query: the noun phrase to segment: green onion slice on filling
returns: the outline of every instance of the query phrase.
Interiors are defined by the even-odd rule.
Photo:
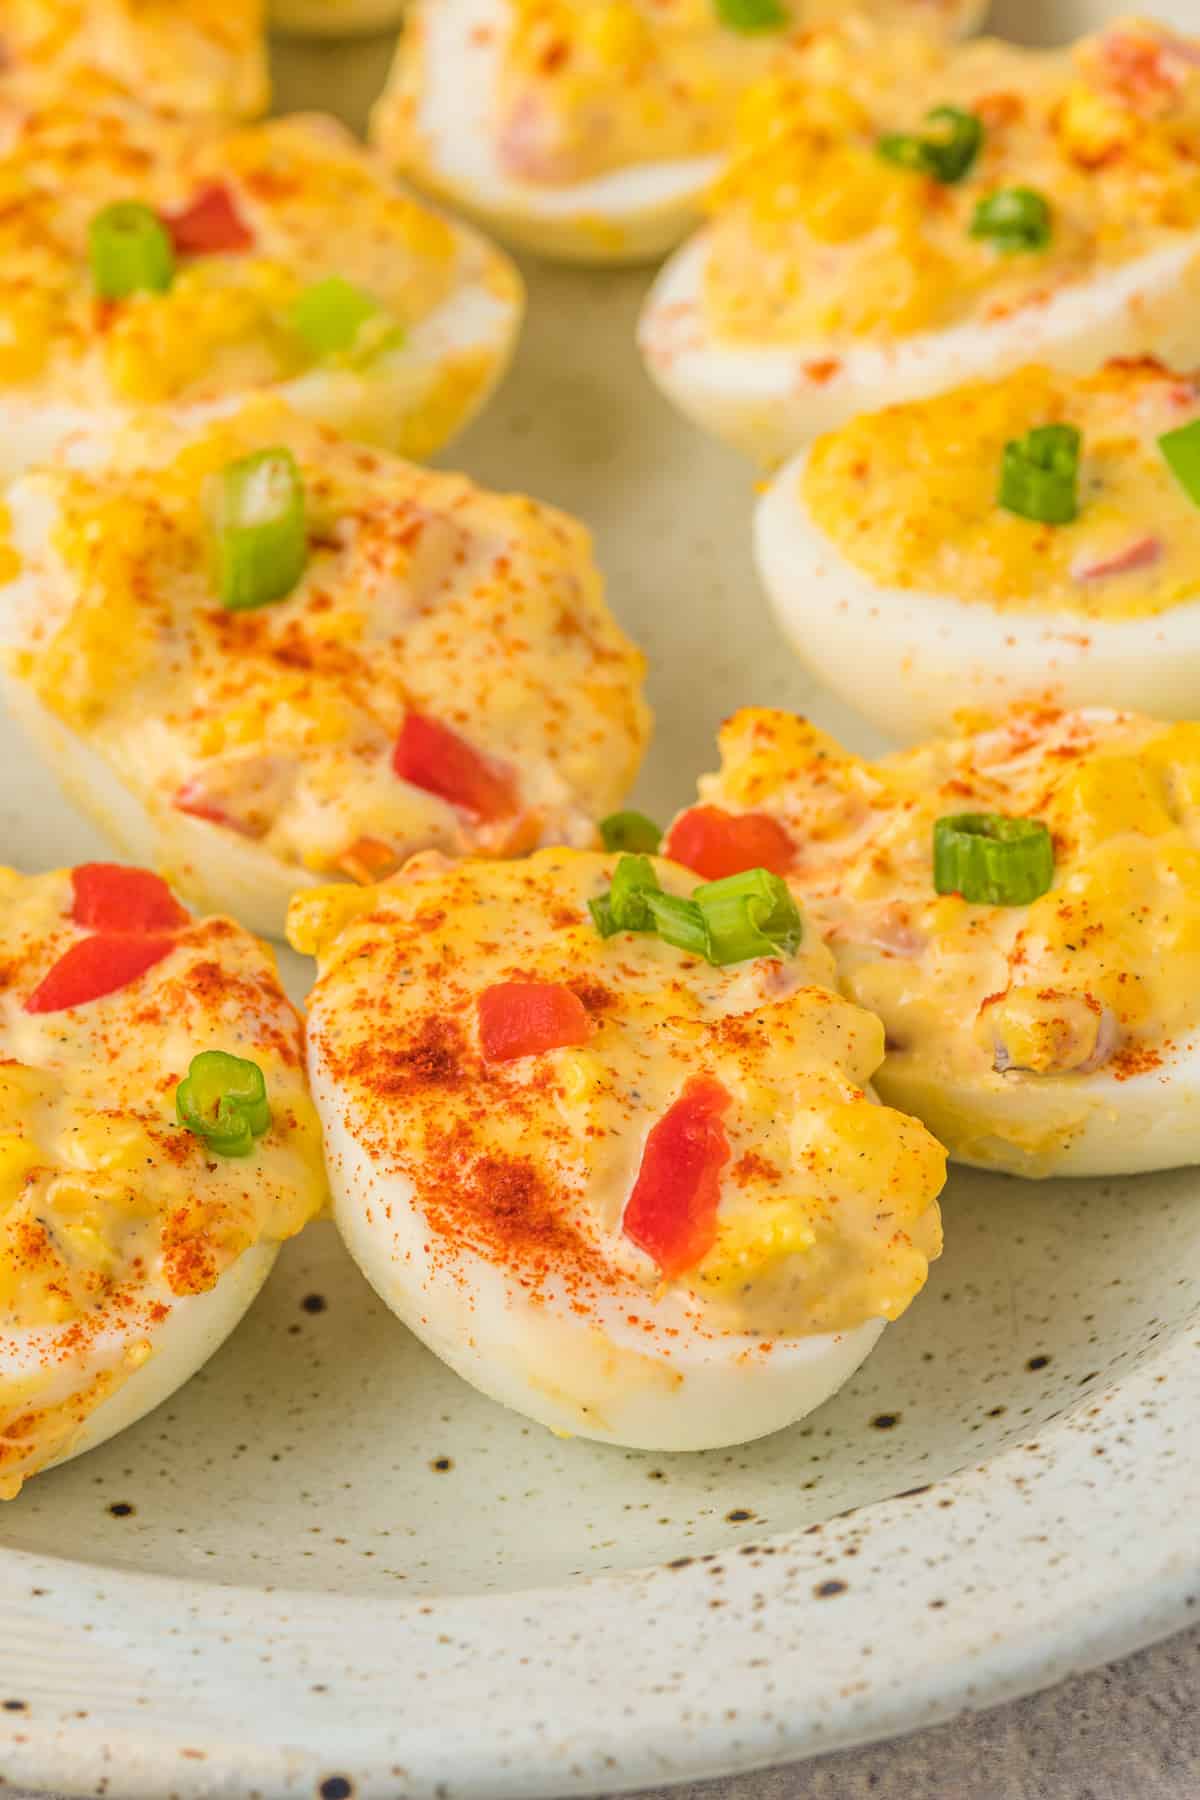
[[[691,899],[665,894],[646,855],[624,855],[619,859],[608,893],[587,903],[597,929],[604,938],[623,930],[655,933],[664,941],[720,967],[762,956],[781,957],[792,955],[801,941],[803,929],[800,914],[784,880],[760,867],[696,887]]]
[[[221,1051],[207,1051],[192,1058],[188,1075],[176,1088],[176,1112],[179,1123],[196,1136],[201,1137],[217,1155],[244,1156],[252,1151],[255,1139],[267,1131],[272,1121],[263,1073],[256,1063]]]
[[[998,505],[1018,516],[1043,523],[1066,524],[1078,517],[1078,481],[1082,439],[1078,428],[1068,424],[1053,424],[1032,429],[1025,437],[1005,444],[998,496]]]
[[[139,291],[164,292],[172,286],[175,270],[175,256],[171,237],[164,223],[150,207],[138,201],[122,201],[107,206],[93,217],[89,226],[89,254],[92,283],[97,295],[106,300],[121,300]]]
[[[1048,828],[1040,821],[986,813],[948,815],[936,821],[933,834],[934,888],[940,894],[958,894],[972,904],[1013,906],[1028,905],[1051,888],[1054,870],[1053,844]]]
[[[326,357],[353,350],[365,326],[380,315],[381,309],[372,296],[340,276],[332,276],[307,286],[291,304],[288,315],[290,325],[314,356]]]
[[[998,251],[1008,254],[1034,251],[1047,247],[1052,233],[1052,215],[1048,201],[1035,190],[1023,187],[1013,187],[996,191],[980,200],[974,211],[970,227],[970,236],[989,240]]]
[[[900,133],[885,134],[877,142],[878,153],[886,160],[928,176],[947,186],[962,180],[976,160],[984,140],[984,126],[977,115],[949,105],[934,108],[926,114],[925,123],[932,129],[923,135]]]
[[[732,29],[745,33],[780,29],[789,23],[789,15],[778,0],[715,0],[715,7],[720,23]]]
[[[255,609],[286,597],[298,584],[307,565],[308,547],[303,479],[293,454],[285,447],[261,450],[227,465],[214,479],[210,503],[216,582],[222,605],[232,611]]]
[[[1194,504],[1200,506],[1200,419],[1158,437],[1158,445],[1171,471]]]
[[[604,848],[608,852],[629,852],[654,855],[660,847],[662,835],[660,828],[647,816],[634,810],[616,812],[601,820],[598,827]]]
[[[792,956],[802,940],[802,921],[794,900],[783,879],[759,867],[697,887],[693,896],[704,918],[709,940],[708,960],[720,966],[762,956]]]

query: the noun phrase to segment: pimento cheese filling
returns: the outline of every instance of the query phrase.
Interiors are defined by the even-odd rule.
[[[1009,315],[1200,228],[1200,40],[1145,21],[1125,20],[1067,50],[1031,50],[991,38],[948,49],[919,34],[878,35],[858,19],[804,39],[743,101],[733,157],[713,191],[704,298],[712,330],[722,338],[757,343],[896,338]],[[944,181],[880,153],[886,134],[922,135],[932,110],[946,107],[973,115],[983,131],[979,151],[959,179]],[[1024,246],[974,228],[978,207],[1014,189],[1034,193],[1047,227]]]
[[[209,1292],[246,1249],[294,1236],[324,1205],[325,1185],[319,1131],[304,1077],[300,1020],[283,994],[271,954],[231,920],[179,918],[153,937],[156,961],[118,988],[76,1005],[47,1009],[46,977],[82,945],[100,952],[102,933],[76,922],[72,871],[28,877],[0,869],[0,1360],[20,1371],[0,1376],[0,1496],[14,1493],[23,1478],[63,1451],[81,1420],[154,1352],[154,1334],[178,1299]],[[175,1091],[195,1054],[215,1048],[256,1062],[265,1079],[272,1123],[248,1158],[217,1156],[176,1117]],[[109,1344],[104,1367],[88,1372],[102,1337]],[[35,1367],[28,1362],[29,1332],[44,1346]],[[112,1337],[125,1352],[113,1360]]]
[[[591,842],[594,819],[614,809],[631,785],[650,732],[641,688],[644,660],[609,614],[587,533],[574,519],[522,497],[491,494],[461,476],[431,471],[341,440],[267,402],[192,439],[149,421],[125,434],[104,469],[40,471],[13,490],[13,501],[51,528],[10,526],[8,667],[52,713],[89,741],[159,820],[188,815],[227,829],[295,868],[369,881],[391,872],[411,851],[431,845],[458,854],[518,854],[543,841]],[[301,582],[287,598],[251,611],[225,611],[214,583],[209,498],[217,472],[262,445],[291,447],[304,481],[309,557]]]
[[[0,165],[0,387],[32,400],[96,409],[145,404],[217,402],[320,370],[333,380],[383,378],[389,350],[447,298],[461,277],[462,241],[452,225],[397,189],[335,122],[316,115],[281,119],[233,130],[148,112],[83,76],[68,97],[34,83],[3,93]],[[138,290],[121,299],[99,299],[90,269],[89,236],[94,219],[109,205],[130,200],[156,211],[176,243],[174,276],[164,291]],[[370,298],[387,328],[341,354],[322,355],[295,326],[293,308],[301,293],[335,274]],[[431,447],[419,421],[406,424],[398,395],[388,405],[401,422],[364,419],[364,433],[394,444],[403,425],[417,454]],[[487,252],[486,278],[515,304],[516,279],[505,259]],[[447,379],[468,390],[479,386],[486,372],[447,361]]]
[[[964,1121],[947,1117],[947,1092],[969,1086],[984,1097],[1008,1095],[1010,1131],[1020,1138],[1021,1086],[1052,1084],[1068,1102],[1086,1076],[1100,1071],[1119,1082],[1143,1074],[1196,1047],[1200,1015],[1200,724],[1163,725],[1133,714],[1022,709],[1001,724],[868,762],[851,755],[805,720],[786,713],[748,709],[733,715],[721,732],[722,770],[699,783],[702,803],[737,814],[765,814],[785,830],[794,845],[787,880],[837,958],[842,989],[883,1021],[889,1051],[878,1082],[883,1095],[917,1112],[941,1135],[963,1141]],[[935,820],[974,812],[1041,821],[1053,837],[1054,871],[1051,889],[1029,905],[982,905],[934,888],[932,853]]]
[[[1085,379],[1029,367],[1001,381],[981,384],[859,418],[816,442],[798,480],[799,496],[812,519],[848,560],[882,588],[920,591],[1013,611],[1074,613],[1088,619],[1151,617],[1200,596],[1200,507],[1173,473],[1158,440],[1200,420],[1200,378],[1174,373],[1151,361],[1115,362]],[[1020,516],[999,504],[1000,477],[1006,444],[1052,422],[1073,425],[1081,434],[1077,517],[1065,524],[1046,524]]]
[[[837,16],[840,0],[779,0],[777,21],[762,29],[739,30],[724,22],[716,0],[497,0],[493,30],[502,40],[491,129],[499,161],[510,179],[554,189],[639,164],[715,154],[726,148],[740,98],[769,68],[790,33]],[[402,48],[401,87],[396,109],[388,108],[388,131],[415,138],[404,159],[420,164],[417,118],[428,50],[422,13],[441,3],[433,0],[428,8],[417,7]],[[939,35],[954,35],[977,16],[976,0],[866,0],[866,12],[882,24],[906,23]]]
[[[110,78],[137,100],[170,111],[252,116],[266,109],[269,96],[263,0],[6,0],[0,27],[0,66],[6,71],[38,70],[68,87],[81,70],[92,70]]]
[[[375,891],[321,890],[295,898],[288,930],[296,948],[318,954],[321,974],[311,1000],[314,1054],[335,1087],[345,1124],[370,1158],[381,1197],[392,1180],[411,1190],[447,1269],[468,1249],[505,1269],[533,1294],[550,1284],[583,1306],[616,1283],[644,1287],[646,1307],[667,1286],[699,1301],[701,1328],[789,1336],[840,1330],[900,1314],[923,1285],[929,1261],[939,1253],[944,1152],[919,1123],[872,1101],[865,1088],[884,1051],[879,1022],[832,991],[833,961],[815,933],[792,955],[715,968],[655,937],[625,932],[601,939],[587,909],[610,885],[614,857],[549,849],[522,863],[446,863],[420,857]],[[711,1242],[695,1264],[665,1275],[630,1223],[631,1196],[653,1162],[656,1206],[674,1171],[655,1129],[704,1096],[712,1096],[720,1149],[710,1170]],[[497,1057],[512,985],[549,989],[572,1027],[559,1047]],[[685,896],[695,882],[665,862],[656,867],[666,893]]]

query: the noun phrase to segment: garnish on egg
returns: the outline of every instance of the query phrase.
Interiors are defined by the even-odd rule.
[[[216,582],[222,605],[229,611],[253,610],[287,597],[298,584],[307,566],[308,552],[304,483],[295,457],[288,448],[278,447],[258,451],[228,464],[213,481],[211,505]]]
[[[1042,523],[1068,524],[1078,516],[1078,481],[1082,438],[1078,428],[1068,424],[1051,424],[1033,429],[1022,438],[1011,440],[1005,445],[997,503],[1008,512]]]
[[[255,1140],[270,1128],[271,1113],[263,1072],[255,1062],[220,1051],[205,1051],[192,1058],[187,1077],[176,1088],[176,1115],[181,1126],[202,1139],[214,1153],[224,1156],[246,1156],[253,1150]]]
[[[933,833],[934,889],[940,894],[956,894],[972,904],[1016,907],[1030,904],[1051,888],[1054,870],[1053,844],[1048,828],[1040,821],[994,813],[968,813],[944,816],[935,822]]]

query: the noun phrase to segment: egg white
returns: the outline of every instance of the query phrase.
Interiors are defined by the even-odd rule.
[[[825,685],[893,738],[907,743],[948,728],[959,709],[1006,710],[1019,699],[1044,700],[1067,708],[1116,705],[1164,719],[1194,718],[1200,689],[1200,601],[1185,602],[1151,617],[1089,618],[1078,612],[999,607],[939,593],[881,585],[847,559],[806,509],[800,485],[809,452],[803,451],[782,468],[758,504],[753,528],[757,566],[779,622],[789,641]]]
[[[318,366],[270,388],[270,393],[301,414],[348,437],[366,437],[385,446],[388,422],[416,417],[437,388],[449,362],[474,353],[486,359],[488,374],[456,428],[461,431],[482,407],[508,367],[522,322],[523,302],[493,291],[487,273],[494,254],[469,227],[455,226],[461,240],[456,284],[441,304],[409,329],[403,342],[362,370]],[[138,410],[103,401],[92,406],[45,400],[35,385],[0,389],[0,481],[10,481],[35,464],[52,461],[66,441],[86,461],[86,447],[77,449],[77,440],[92,440],[98,452]],[[170,408],[170,416],[182,426],[193,427],[240,412],[252,395],[236,390],[214,401]]]
[[[557,258],[588,263],[633,263],[655,258],[680,242],[695,220],[701,196],[722,161],[715,156],[636,164],[576,183],[561,185],[522,181],[503,169],[491,133],[507,12],[506,0],[444,0],[424,11],[425,75],[416,125],[426,143],[426,163],[414,176],[491,226],[511,243]],[[387,111],[386,97],[377,114],[375,137],[381,141],[387,137],[380,124]]]
[[[557,1432],[640,1449],[689,1452],[745,1442],[781,1429],[810,1413],[848,1380],[878,1342],[885,1321],[875,1319],[849,1331],[775,1340],[765,1354],[762,1338],[706,1328],[699,1304],[676,1291],[654,1300],[632,1277],[590,1295],[579,1313],[580,1293],[551,1278],[533,1296],[515,1275],[465,1246],[436,1254],[436,1239],[409,1180],[375,1167],[369,1150],[370,1130],[329,1069],[322,1045],[322,999],[318,993],[309,1021],[309,1072],[324,1133],[335,1220],[349,1252],[386,1305],[444,1362],[485,1395]],[[628,1323],[630,1313],[652,1317],[652,1329]]]
[[[101,1444],[132,1425],[172,1395],[202,1367],[236,1328],[263,1286],[278,1253],[278,1244],[262,1243],[248,1248],[206,1293],[177,1298],[161,1283],[143,1288],[133,1315],[97,1330],[81,1352],[77,1349],[78,1325],[34,1327],[0,1333],[0,1402],[8,1385],[29,1384],[30,1405],[38,1408],[67,1404],[95,1378],[122,1367],[131,1346],[149,1344],[150,1356],[122,1379],[112,1394],[89,1412],[64,1452],[45,1464],[37,1459],[36,1441],[31,1439],[30,1467],[10,1466],[5,1474],[30,1475],[57,1466]],[[157,1324],[148,1319],[148,1310],[155,1302],[169,1310]],[[47,1380],[47,1367],[56,1372]]]
[[[270,0],[269,21],[272,28],[284,34],[337,38],[381,32],[398,25],[404,13],[406,0]]]
[[[801,345],[760,345],[722,340],[710,328],[703,299],[710,235],[701,231],[668,262],[651,289],[638,327],[639,346],[650,374],[667,397],[701,427],[770,466],[857,414],[933,395],[972,381],[995,378],[1034,361],[1075,374],[1090,372],[1111,357],[1153,354],[1171,366],[1186,368],[1200,361],[1200,233],[1194,233],[1056,292],[1044,302],[989,321],[975,320],[882,343],[850,338],[817,339]]]
[[[884,1102],[916,1115],[945,1145],[953,1162],[1029,1178],[1113,1177],[1200,1164],[1200,1037],[1163,1050],[1161,1065],[1136,1074],[1118,1075],[1106,1066],[1090,1072],[1056,1076],[1011,1074],[988,1079],[959,1071],[939,1072],[936,1091],[911,1081],[893,1057],[888,1059],[873,1080]]]

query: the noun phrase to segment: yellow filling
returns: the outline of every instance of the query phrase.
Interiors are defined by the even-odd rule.
[[[743,102],[731,165],[715,186],[705,296],[711,326],[720,337],[757,342],[897,337],[1010,314],[1200,224],[1200,185],[1195,178],[1195,141],[1200,118],[1200,74],[1195,43],[1145,23],[1125,21],[1067,51],[1031,51],[990,39],[947,50],[916,33],[880,38],[858,19],[804,40]],[[886,160],[876,149],[882,133],[921,133],[928,110],[946,105],[977,114],[986,132],[982,151],[963,179],[945,185]],[[1012,186],[1033,188],[1051,207],[1052,231],[1046,247],[1007,255],[969,229],[980,199]]]
[[[770,959],[714,970],[650,936],[599,938],[587,911],[587,898],[605,890],[614,860],[583,852],[545,851],[522,863],[442,865],[422,858],[348,908],[340,891],[303,892],[292,903],[288,935],[295,946],[317,951],[322,975],[312,1001],[323,1054],[380,1169],[412,1181],[445,1242],[472,1241],[489,1257],[535,1279],[538,1261],[591,1292],[618,1276],[656,1288],[660,1273],[621,1228],[648,1134],[694,1077],[712,1077],[726,1090],[729,1160],[721,1172],[715,1242],[680,1282],[704,1300],[718,1326],[785,1335],[843,1329],[901,1312],[920,1288],[941,1240],[936,1198],[944,1176],[943,1150],[916,1121],[872,1103],[863,1089],[884,1054],[879,1022],[830,991],[832,963],[813,932],[786,966]],[[480,1066],[476,1005],[483,990],[514,979],[569,985],[587,1007],[594,1026],[585,1044]],[[682,870],[659,866],[666,890],[683,895],[694,885]],[[511,1194],[531,1194],[514,1228]],[[530,1216],[542,1222],[535,1244],[522,1235]]]
[[[1040,613],[1064,611],[1095,619],[1153,616],[1200,594],[1200,509],[1172,473],[1158,445],[1159,436],[1200,419],[1200,385],[1151,364],[1115,364],[1084,380],[1030,367],[1002,381],[978,385],[857,419],[815,443],[800,481],[800,497],[814,521],[851,563],[880,587],[945,595],[956,600]],[[1045,525],[1018,516],[997,504],[1004,444],[1046,423],[1073,423],[1082,433],[1078,518],[1066,525]]]

